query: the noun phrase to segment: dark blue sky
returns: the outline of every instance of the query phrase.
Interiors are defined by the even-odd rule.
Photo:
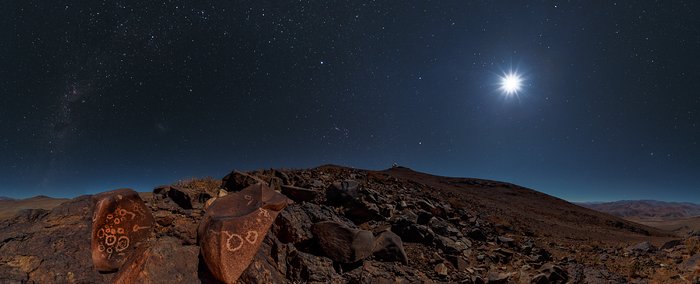
[[[572,201],[636,199],[700,202],[700,126],[700,18],[698,1],[580,2],[518,2],[408,1],[288,2],[269,1],[192,3],[188,1],[99,2],[11,1],[0,12],[0,196],[25,197],[36,195],[73,196],[125,186],[149,192],[154,186],[193,176],[222,176],[234,168],[245,170],[274,167],[306,168],[328,163],[371,169],[385,169],[394,162],[422,171],[443,175],[485,178],[512,182]],[[499,75],[515,69],[524,77],[523,86],[518,96],[504,96],[499,90]]]

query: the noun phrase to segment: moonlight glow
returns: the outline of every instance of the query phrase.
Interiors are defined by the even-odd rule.
[[[504,94],[509,96],[513,95],[517,95],[521,88],[522,82],[522,78],[518,73],[512,72],[501,77],[500,85],[501,85],[500,89]]]

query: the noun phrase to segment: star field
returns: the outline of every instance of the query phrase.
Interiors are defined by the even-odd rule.
[[[700,202],[700,146],[700,94],[700,16],[696,2],[530,2],[526,3],[439,1],[258,2],[122,1],[29,1],[7,2],[0,16],[0,196],[25,197],[36,195],[73,196],[121,187],[150,191],[154,186],[193,176],[222,176],[234,168],[242,170],[275,167],[311,167],[328,163],[382,170],[395,162],[422,171],[443,175],[485,178],[512,182],[572,201],[648,199]],[[517,96],[501,96],[500,75],[516,69],[523,77]]]

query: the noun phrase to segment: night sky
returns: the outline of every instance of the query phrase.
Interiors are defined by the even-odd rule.
[[[307,168],[329,163],[368,169],[386,169],[394,162],[420,171],[449,176],[484,178],[512,182],[572,201],[649,199],[700,202],[700,1],[579,2],[489,1],[468,3],[461,1],[345,1],[218,1],[207,3],[180,1],[130,3],[122,1],[59,1],[9,0],[0,8],[0,195],[18,198],[41,194],[64,197],[128,187],[143,191],[192,176],[222,177],[232,169]],[[518,92],[508,94],[501,88],[502,77],[511,72],[522,79]]]

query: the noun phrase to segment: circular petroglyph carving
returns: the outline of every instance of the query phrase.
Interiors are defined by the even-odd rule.
[[[105,239],[105,243],[107,246],[111,246],[115,244],[117,240],[116,236],[114,235],[107,235]]]
[[[97,233],[97,237],[101,239],[102,238],[105,236],[105,232],[103,228],[101,228]]]
[[[258,232],[254,231],[248,231],[245,238],[250,244],[254,244],[258,237]]]
[[[98,246],[98,250],[101,252],[105,251],[105,246],[101,244],[99,245]]]
[[[240,249],[243,245],[243,239],[240,235],[236,234],[232,234],[227,231],[224,231],[228,236],[226,243],[226,247],[230,252],[234,252]]]
[[[129,238],[125,236],[120,236],[115,247],[116,251],[119,252],[120,252],[128,248],[129,244]]]

